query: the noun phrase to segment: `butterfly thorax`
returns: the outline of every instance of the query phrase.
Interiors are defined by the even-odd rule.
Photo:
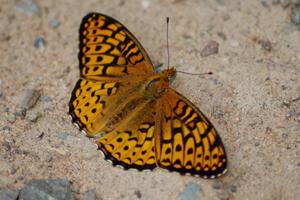
[[[167,69],[159,73],[156,73],[152,76],[150,78],[147,84],[146,83],[145,91],[144,93],[146,98],[157,98],[164,94],[169,87],[170,83],[174,80],[176,76],[176,72],[175,68],[170,68],[172,69]]]

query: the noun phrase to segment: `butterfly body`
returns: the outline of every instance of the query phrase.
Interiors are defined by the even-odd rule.
[[[172,69],[167,69],[159,73],[157,73],[150,77],[144,91],[144,96],[150,98],[160,98],[170,87],[170,83],[174,80],[176,76],[176,72],[175,68],[170,68]]]
[[[160,73],[156,72],[148,55],[136,38],[119,22],[105,15],[96,13],[90,13],[83,19],[80,30],[80,50],[79,57],[81,78],[77,83],[73,91],[69,106],[69,112],[74,123],[90,137],[100,136],[97,143],[106,158],[112,161],[114,165],[119,165],[125,168],[134,168],[139,170],[148,169],[153,169],[157,166],[182,173],[188,173],[206,178],[213,178],[225,174],[227,162],[224,147],[214,127],[199,109],[187,99],[169,86],[176,76],[176,70],[172,68],[164,70]]]

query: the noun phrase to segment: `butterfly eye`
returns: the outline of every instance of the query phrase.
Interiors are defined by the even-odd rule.
[[[159,81],[159,78],[157,78],[152,80],[147,84],[146,89],[148,89],[152,88],[155,84],[156,83]]]
[[[170,74],[168,77],[168,81],[171,82],[173,82],[175,79],[176,75]]]

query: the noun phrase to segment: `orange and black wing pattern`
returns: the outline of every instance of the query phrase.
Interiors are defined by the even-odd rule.
[[[90,13],[84,17],[81,23],[79,33],[79,57],[80,78],[74,88],[72,94],[69,104],[69,114],[71,115],[73,123],[79,126],[80,129],[88,132],[93,130],[92,126],[94,121],[101,116],[107,107],[114,102],[111,97],[118,94],[119,89],[122,87],[121,78],[152,73],[154,70],[150,59],[142,46],[128,29],[119,22],[108,16],[97,13]]]
[[[151,61],[143,47],[124,25],[110,17],[99,13],[91,13],[83,18],[80,28],[79,35],[80,44],[79,47],[80,51],[78,56],[81,76],[90,79],[97,79],[100,77],[120,77],[132,74],[139,74],[150,73],[154,71]]]
[[[139,170],[152,169],[156,168],[155,145],[155,134],[156,126],[158,119],[155,114],[158,109],[156,101],[152,101],[139,106],[143,107],[137,107],[133,110],[133,114],[130,121],[122,121],[113,131],[108,133],[99,139],[98,142],[99,150],[101,150],[105,156],[106,159],[112,161],[113,165],[120,166],[126,169],[133,168]],[[137,112],[135,111],[140,110]]]
[[[192,104],[189,100],[174,90],[170,88],[166,94],[161,98],[164,103],[161,115],[160,132],[155,141],[156,157],[158,165],[171,171],[176,171],[185,174],[197,175],[204,178],[215,178],[225,173],[227,164],[225,150],[221,140],[216,130],[211,123],[197,107]]]

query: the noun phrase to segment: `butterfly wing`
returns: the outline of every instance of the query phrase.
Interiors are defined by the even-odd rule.
[[[214,178],[221,175],[226,172],[227,161],[224,147],[221,140],[216,130],[210,122],[199,109],[183,96],[174,90],[170,88],[166,94],[162,98],[162,106],[163,108],[161,113],[160,134],[156,135],[155,144],[157,162],[160,167],[168,169],[172,171],[177,171],[184,174],[189,173],[193,175],[198,175],[204,178]]]
[[[140,170],[148,169],[152,169],[156,167],[156,162],[154,150],[154,137],[157,123],[158,124],[158,119],[155,117],[157,108],[157,101],[146,101],[140,103],[138,108],[137,106],[130,117],[130,120],[123,120],[113,131],[108,133],[99,139],[98,142],[99,150],[101,150],[105,156],[105,158],[113,162],[113,165],[117,165],[121,166],[126,169],[130,168],[134,168]]]
[[[92,136],[101,129],[93,127],[96,121],[98,125],[103,122],[102,118],[110,113],[107,109],[115,107],[118,99],[122,98],[126,98],[125,93],[134,85],[141,81],[142,77],[153,72],[154,70],[150,59],[142,46],[126,27],[114,19],[105,15],[96,13],[91,13],[83,18],[80,28],[79,41],[80,39],[79,52],[79,63],[81,79],[77,83],[74,88],[72,94],[69,104],[69,114],[71,115],[73,123],[78,125],[82,129]]]
[[[74,88],[69,104],[69,113],[72,118],[73,123],[79,126],[80,129],[85,131],[88,133],[92,132],[93,128],[93,121],[98,117],[104,114],[104,110],[106,109],[109,98],[114,98],[119,88],[119,82],[115,81],[108,82],[79,79]]]
[[[97,13],[91,13],[84,17],[81,24],[79,37],[80,43],[79,47],[80,51],[79,53],[80,71],[82,77],[86,77],[90,79],[103,79],[103,77],[119,77],[131,74],[145,74],[153,72],[154,70],[151,60],[142,46],[129,30],[126,27],[116,20],[108,16]]]

